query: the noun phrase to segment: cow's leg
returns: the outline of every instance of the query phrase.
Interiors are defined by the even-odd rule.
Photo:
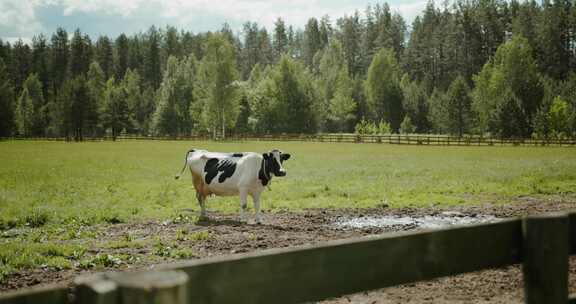
[[[196,197],[200,206],[201,209],[200,218],[203,219],[207,218],[206,210],[205,206],[206,196],[199,192],[197,192],[196,195]]]
[[[255,210],[255,220],[256,224],[261,224],[260,209],[260,198],[261,192],[255,192],[252,196],[253,198]]]
[[[240,189],[239,193],[240,197],[241,208],[240,215],[240,221],[244,221],[246,220],[245,215],[247,207],[247,197],[248,193],[247,189]]]

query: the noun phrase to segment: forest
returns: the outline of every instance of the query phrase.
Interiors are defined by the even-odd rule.
[[[77,29],[71,34],[61,27],[49,36],[38,33],[30,43],[0,41],[0,137],[63,137],[78,140],[88,137],[116,136],[122,133],[143,135],[182,136],[200,134],[222,137],[234,134],[325,133],[427,133],[456,135],[475,134],[508,138],[574,138],[576,130],[576,2],[569,0],[540,1],[457,0],[440,4],[431,1],[410,25],[386,3],[377,4],[334,20],[330,16],[310,17],[303,28],[294,27],[278,17],[272,30],[249,21],[236,31],[225,23],[219,31],[194,33],[194,29],[153,26],[136,34],[92,37]]]

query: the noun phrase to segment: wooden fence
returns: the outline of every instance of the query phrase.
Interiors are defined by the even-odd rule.
[[[576,139],[518,139],[492,138],[476,136],[463,136],[463,137],[439,135],[415,134],[406,135],[396,134],[370,135],[346,134],[280,134],[278,135],[239,135],[231,137],[231,140],[278,141],[304,141],[325,142],[348,143],[378,143],[408,145],[425,145],[448,146],[492,146],[496,145],[503,146],[576,146]]]
[[[576,303],[576,298],[568,299],[568,254],[576,254],[576,213],[570,214],[554,214],[507,220],[500,222],[433,231],[387,234],[354,239],[333,241],[318,245],[266,250],[259,252],[188,261],[158,267],[153,271],[130,273],[104,273],[78,277],[72,290],[63,285],[25,290],[0,295],[0,304],[31,303],[125,304],[140,303],[186,304],[205,303],[295,303],[320,300],[352,293],[458,274],[522,263],[525,303]]]
[[[368,143],[412,145],[455,146],[576,146],[576,138],[568,139],[515,139],[483,137],[470,135],[461,137],[441,135],[413,134],[408,135],[394,134],[372,135],[342,134],[283,134],[265,135],[243,134],[237,134],[224,139],[230,141],[297,141],[320,142],[347,143]],[[200,140],[212,140],[209,136],[203,135],[166,137],[168,136],[151,136],[121,135],[115,140],[185,140],[189,141]],[[6,140],[35,140],[66,141],[66,138],[23,138],[13,137],[11,138],[0,138]],[[93,138],[85,137],[83,141],[106,141],[113,139],[110,137],[101,137]]]

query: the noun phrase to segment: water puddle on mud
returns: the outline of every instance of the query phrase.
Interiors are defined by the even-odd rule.
[[[444,228],[452,226],[466,225],[484,223],[496,222],[502,220],[492,215],[481,215],[483,214],[467,215],[459,212],[449,211],[434,215],[416,216],[417,217],[390,215],[384,216],[343,217],[334,222],[338,228],[350,229],[373,228],[386,228],[407,230],[410,229],[433,229]]]

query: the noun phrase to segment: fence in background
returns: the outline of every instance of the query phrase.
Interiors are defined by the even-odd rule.
[[[396,134],[374,135],[340,134],[285,134],[263,135],[239,134],[226,138],[227,141],[293,141],[316,142],[349,143],[372,143],[387,144],[410,145],[457,146],[576,146],[576,138],[572,139],[517,139],[495,138],[476,136],[465,136],[461,137],[441,135],[426,135],[414,134],[406,135]],[[167,136],[151,136],[121,135],[115,140],[185,140],[189,141],[198,140],[212,140],[209,136],[204,135],[165,137]],[[20,140],[72,141],[71,139],[61,138],[24,138],[13,137],[1,139]],[[113,137],[100,137],[96,138],[84,138],[83,141],[98,141],[113,140]]]
[[[232,140],[275,141],[303,141],[347,143],[378,143],[408,145],[425,145],[448,146],[492,146],[496,145],[505,146],[576,146],[576,139],[518,139],[492,138],[476,136],[466,136],[462,137],[439,135],[415,134],[404,135],[400,134],[369,135],[347,134],[280,134],[278,135],[240,135],[231,137]]]
[[[209,303],[297,303],[320,300],[352,293],[520,263],[523,271],[525,303],[576,303],[576,298],[568,298],[568,255],[576,253],[576,213],[535,216],[485,224],[433,231],[389,234],[353,239],[333,241],[318,245],[303,246],[189,261],[161,266],[150,272],[94,274],[77,278],[71,291],[64,286],[48,287],[18,291],[0,296],[0,304],[31,303],[57,304],[62,303],[94,304],[98,303],[121,304],[145,303],[184,304]]]

